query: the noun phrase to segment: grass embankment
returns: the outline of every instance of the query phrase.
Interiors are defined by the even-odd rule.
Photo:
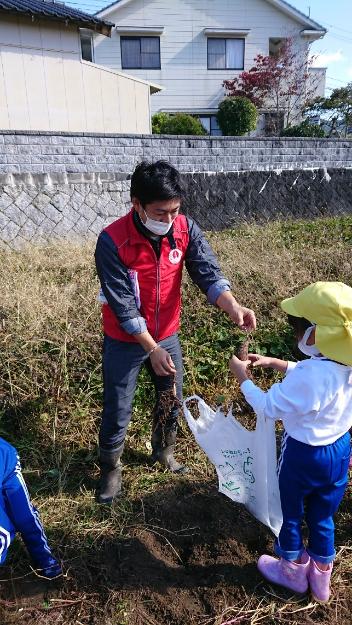
[[[120,540],[128,540],[134,528],[141,532],[147,530],[144,503],[161,489],[180,482],[148,463],[151,412],[153,401],[152,387],[144,372],[136,394],[134,412],[127,439],[124,474],[125,496],[113,508],[106,510],[94,504],[93,489],[96,474],[96,439],[102,400],[100,311],[96,298],[98,287],[92,256],[93,245],[60,244],[42,248],[31,247],[21,252],[1,251],[0,352],[0,434],[17,446],[21,455],[26,479],[44,520],[52,544],[65,562],[67,577],[59,599],[35,607],[35,620],[25,620],[25,613],[12,613],[10,600],[1,619],[5,622],[75,623],[106,624],[134,623],[135,596],[110,585],[109,570],[103,576],[97,553]],[[252,338],[251,350],[289,357],[294,353],[292,336],[278,307],[278,302],[309,283],[318,280],[339,280],[352,284],[352,218],[347,217],[309,222],[281,223],[210,234],[209,239],[218,255],[225,275],[229,277],[238,300],[255,310],[258,320],[258,330]],[[249,413],[227,368],[228,359],[244,337],[218,310],[206,304],[205,299],[189,281],[185,279],[182,337],[185,367],[185,394],[200,394],[211,403],[233,401],[244,421],[250,422]],[[352,518],[346,502],[339,517],[338,544],[345,549],[336,569],[340,586],[333,610],[322,613],[322,623],[331,621],[333,612],[342,624],[348,610],[347,583],[351,568],[351,543],[347,541],[346,529]],[[183,424],[177,453],[193,470],[183,482],[185,494],[189,484],[193,490],[213,480],[213,471]],[[246,616],[241,622],[252,623],[253,614],[262,615],[267,623],[296,622],[292,610],[279,615],[276,598],[261,594],[251,597],[244,591],[238,606]],[[227,604],[225,599],[216,606],[209,605],[201,618],[189,616],[187,625],[221,622],[220,613]],[[9,562],[11,574],[21,576],[24,553],[18,541],[12,548]],[[274,373],[255,374],[264,386],[276,379]],[[173,549],[172,535],[159,526],[154,535],[161,534]],[[161,624],[150,609],[143,622]],[[307,618],[316,610],[305,603],[302,614]],[[164,624],[178,623],[165,609]],[[28,619],[34,619],[34,614],[28,607]]]

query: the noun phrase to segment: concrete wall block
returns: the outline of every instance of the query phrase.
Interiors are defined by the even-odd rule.
[[[90,191],[85,197],[85,203],[86,203],[88,207],[92,208],[95,207],[96,204],[98,199],[98,194],[97,194],[92,191]]]
[[[14,201],[18,196],[23,187],[22,183],[16,184],[14,180],[13,179],[12,184],[7,185],[3,187],[5,193],[10,196],[13,200]]]
[[[84,203],[85,197],[84,189],[81,189],[81,192],[76,189],[74,189],[72,194],[71,194],[69,203],[73,208],[79,212]]]
[[[103,229],[104,228],[103,221],[99,219],[96,219],[93,223],[89,225],[88,229],[87,236],[97,237]]]
[[[50,137],[50,141],[49,142],[54,145],[61,145],[63,146],[72,145],[75,143],[74,138],[75,140],[74,136],[55,135]],[[47,140],[47,138],[46,141],[41,142],[46,144]]]
[[[85,136],[77,134],[79,135],[73,135],[73,144],[75,145],[90,146],[94,145],[94,136]]]
[[[74,232],[79,235],[85,237],[89,229],[89,223],[87,219],[82,215],[81,215],[74,224],[73,229]]]
[[[50,203],[42,209],[42,213],[45,219],[47,219],[55,224],[59,222],[62,218],[62,211],[57,208],[53,203]]]
[[[20,193],[14,202],[16,206],[22,210],[24,210],[31,204],[32,200],[32,198],[23,190],[22,189]]]
[[[96,208],[98,212],[103,208],[109,203],[111,199],[110,194],[106,191],[102,191],[98,196],[98,198],[96,204]]]
[[[1,233],[6,226],[8,225],[9,221],[9,219],[5,212],[2,212],[1,208],[0,211],[0,240],[1,238]]]
[[[6,210],[13,202],[14,201],[12,196],[9,195],[5,192],[0,189],[0,211]]]
[[[41,145],[45,145],[50,142],[50,137],[49,137],[45,135],[32,135],[28,137],[28,142],[25,142],[37,149],[37,146]]]
[[[27,212],[28,220],[27,224],[30,220],[37,227],[41,225],[45,218],[45,215],[42,210],[41,210],[33,205],[32,205],[28,211]]]
[[[56,194],[52,197],[51,202],[54,207],[60,211],[62,211],[68,203],[71,197],[67,194],[58,190]]]
[[[88,206],[85,202],[79,207],[79,211],[77,208],[77,212],[78,212],[86,218],[89,224],[93,223],[95,220],[97,215],[96,211]]]
[[[32,162],[32,158],[30,154],[11,154],[4,157],[6,159],[6,163],[10,165],[17,165],[21,166],[23,164],[28,164]]]
[[[48,237],[52,235],[55,236],[64,237],[72,232],[74,226],[74,222],[67,216],[63,216],[63,218],[56,224],[54,228],[50,229],[50,227],[47,228],[47,233]]]
[[[29,137],[25,135],[9,134],[4,134],[3,137],[4,141],[3,141],[5,145],[7,144],[11,144],[20,145],[28,143]]]
[[[30,242],[33,240],[37,241],[38,225],[33,221],[29,219],[22,227],[19,231],[17,238],[19,237],[23,238],[26,242]]]
[[[30,165],[24,166],[21,167],[21,171],[22,173],[26,172],[34,174],[47,173],[48,173],[52,170],[57,170],[58,166],[53,164],[35,164],[31,163]],[[15,173],[17,172],[12,172]]]
[[[0,173],[4,173],[2,174],[8,173],[12,174],[17,173],[21,173],[21,170],[19,165],[12,165],[4,164],[0,163]]]
[[[72,157],[73,161],[71,162],[80,164],[87,165],[87,169],[89,172],[90,166],[90,165],[94,165],[99,162],[100,159],[94,155],[83,155],[81,156],[76,156]],[[104,157],[104,160],[106,160],[106,157]]]
[[[119,191],[110,191],[110,195],[111,201],[118,203],[120,200],[121,198],[122,186]]]
[[[13,144],[5,144],[1,152],[1,157],[2,159],[4,155],[17,154],[21,148],[21,152],[24,153],[22,149],[25,147],[27,148],[29,146],[20,146]]]
[[[7,242],[8,243],[12,243],[16,238],[21,228],[21,225],[20,225],[10,218],[8,222],[6,225],[3,229],[1,233],[1,236],[2,240]]]
[[[95,136],[94,139],[94,145],[104,145],[106,146],[111,145],[109,146],[114,145],[115,140],[114,137],[109,137],[105,136],[99,137]]]
[[[40,146],[41,154],[50,155],[64,154],[64,147],[62,146],[56,145],[47,144]]]

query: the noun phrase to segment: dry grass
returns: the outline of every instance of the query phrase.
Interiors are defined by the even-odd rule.
[[[1,434],[19,449],[25,469],[25,475],[44,520],[52,543],[65,562],[66,574],[65,586],[59,597],[49,597],[33,611],[25,606],[20,613],[11,598],[3,606],[3,623],[10,623],[131,625],[134,606],[130,595],[110,587],[109,574],[106,570],[105,593],[94,591],[96,569],[90,568],[91,554],[117,540],[127,540],[146,529],[145,505],[147,499],[170,484],[177,488],[179,482],[148,463],[152,395],[150,383],[144,373],[136,396],[134,418],[129,430],[126,457],[128,465],[125,470],[126,496],[108,511],[95,505],[93,488],[96,475],[95,450],[102,395],[100,368],[101,339],[99,306],[96,300],[98,283],[94,270],[91,245],[63,243],[42,248],[31,247],[20,252],[0,251],[0,261],[4,269],[0,277],[0,362]],[[325,279],[352,283],[351,245],[352,239],[352,219],[347,217],[306,223],[272,224],[262,228],[254,226],[208,235],[219,256],[225,274],[231,278],[236,296],[242,303],[255,309],[260,323],[250,349],[290,356],[294,348],[291,336],[277,303],[310,282]],[[237,348],[243,337],[220,313],[206,304],[186,278],[184,285],[184,306],[182,336],[185,364],[185,393],[199,393],[211,403],[232,401],[246,423],[250,423],[250,416],[227,369],[227,359]],[[238,623],[300,623],[349,622],[346,613],[352,607],[347,594],[352,565],[350,531],[351,515],[347,499],[338,518],[337,539],[340,552],[335,571],[335,581],[338,591],[327,613],[311,603],[284,603],[274,595],[244,591],[239,603],[198,618],[186,625],[234,625]],[[214,474],[203,453],[196,447],[183,426],[179,444],[181,457],[192,467],[191,477],[187,479],[195,489],[213,480]],[[22,577],[24,552],[18,542],[13,546],[10,561],[12,576]],[[176,549],[173,535],[165,527],[153,530],[156,537],[162,533],[165,549]],[[264,386],[273,382],[275,374],[268,374],[260,380]],[[153,623],[150,611],[143,621]],[[175,625],[166,614],[163,623]]]

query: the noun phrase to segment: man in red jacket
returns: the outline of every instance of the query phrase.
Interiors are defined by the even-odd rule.
[[[181,277],[184,263],[191,278],[207,296],[209,302],[219,307],[243,330],[253,330],[256,324],[254,312],[241,306],[231,294],[229,282],[221,273],[216,257],[200,229],[192,219],[179,214],[183,193],[179,172],[167,162],[159,161],[154,163],[141,162],[136,168],[131,179],[131,191],[132,209],[130,213],[111,224],[99,235],[95,255],[97,270],[101,284],[103,308],[104,341],[103,356],[104,404],[99,439],[100,478],[97,491],[97,500],[101,503],[110,503],[121,490],[121,458],[126,432],[131,416],[133,398],[140,368],[145,363],[155,387],[156,402],[152,432],[152,457],[173,472],[183,473],[188,470],[174,459],[178,411],[177,401],[172,404],[167,415],[162,404],[163,393],[176,387],[177,398],[182,398],[182,357],[178,334],[181,303]]]

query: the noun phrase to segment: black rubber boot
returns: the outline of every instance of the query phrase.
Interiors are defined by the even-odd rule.
[[[121,483],[122,479],[121,474],[121,464],[120,460],[123,450],[124,444],[122,443],[118,449],[111,451],[100,448],[99,451],[100,476],[96,491],[96,502],[103,504],[111,504],[114,498],[121,494]]]
[[[177,431],[177,425],[175,424],[167,431],[163,432],[163,427],[166,431],[166,427],[158,423],[153,425],[153,432],[151,442],[153,451],[152,454],[152,460],[155,462],[160,462],[163,466],[171,471],[171,472],[179,474],[184,474],[188,472],[188,468],[175,460],[174,453]]]

